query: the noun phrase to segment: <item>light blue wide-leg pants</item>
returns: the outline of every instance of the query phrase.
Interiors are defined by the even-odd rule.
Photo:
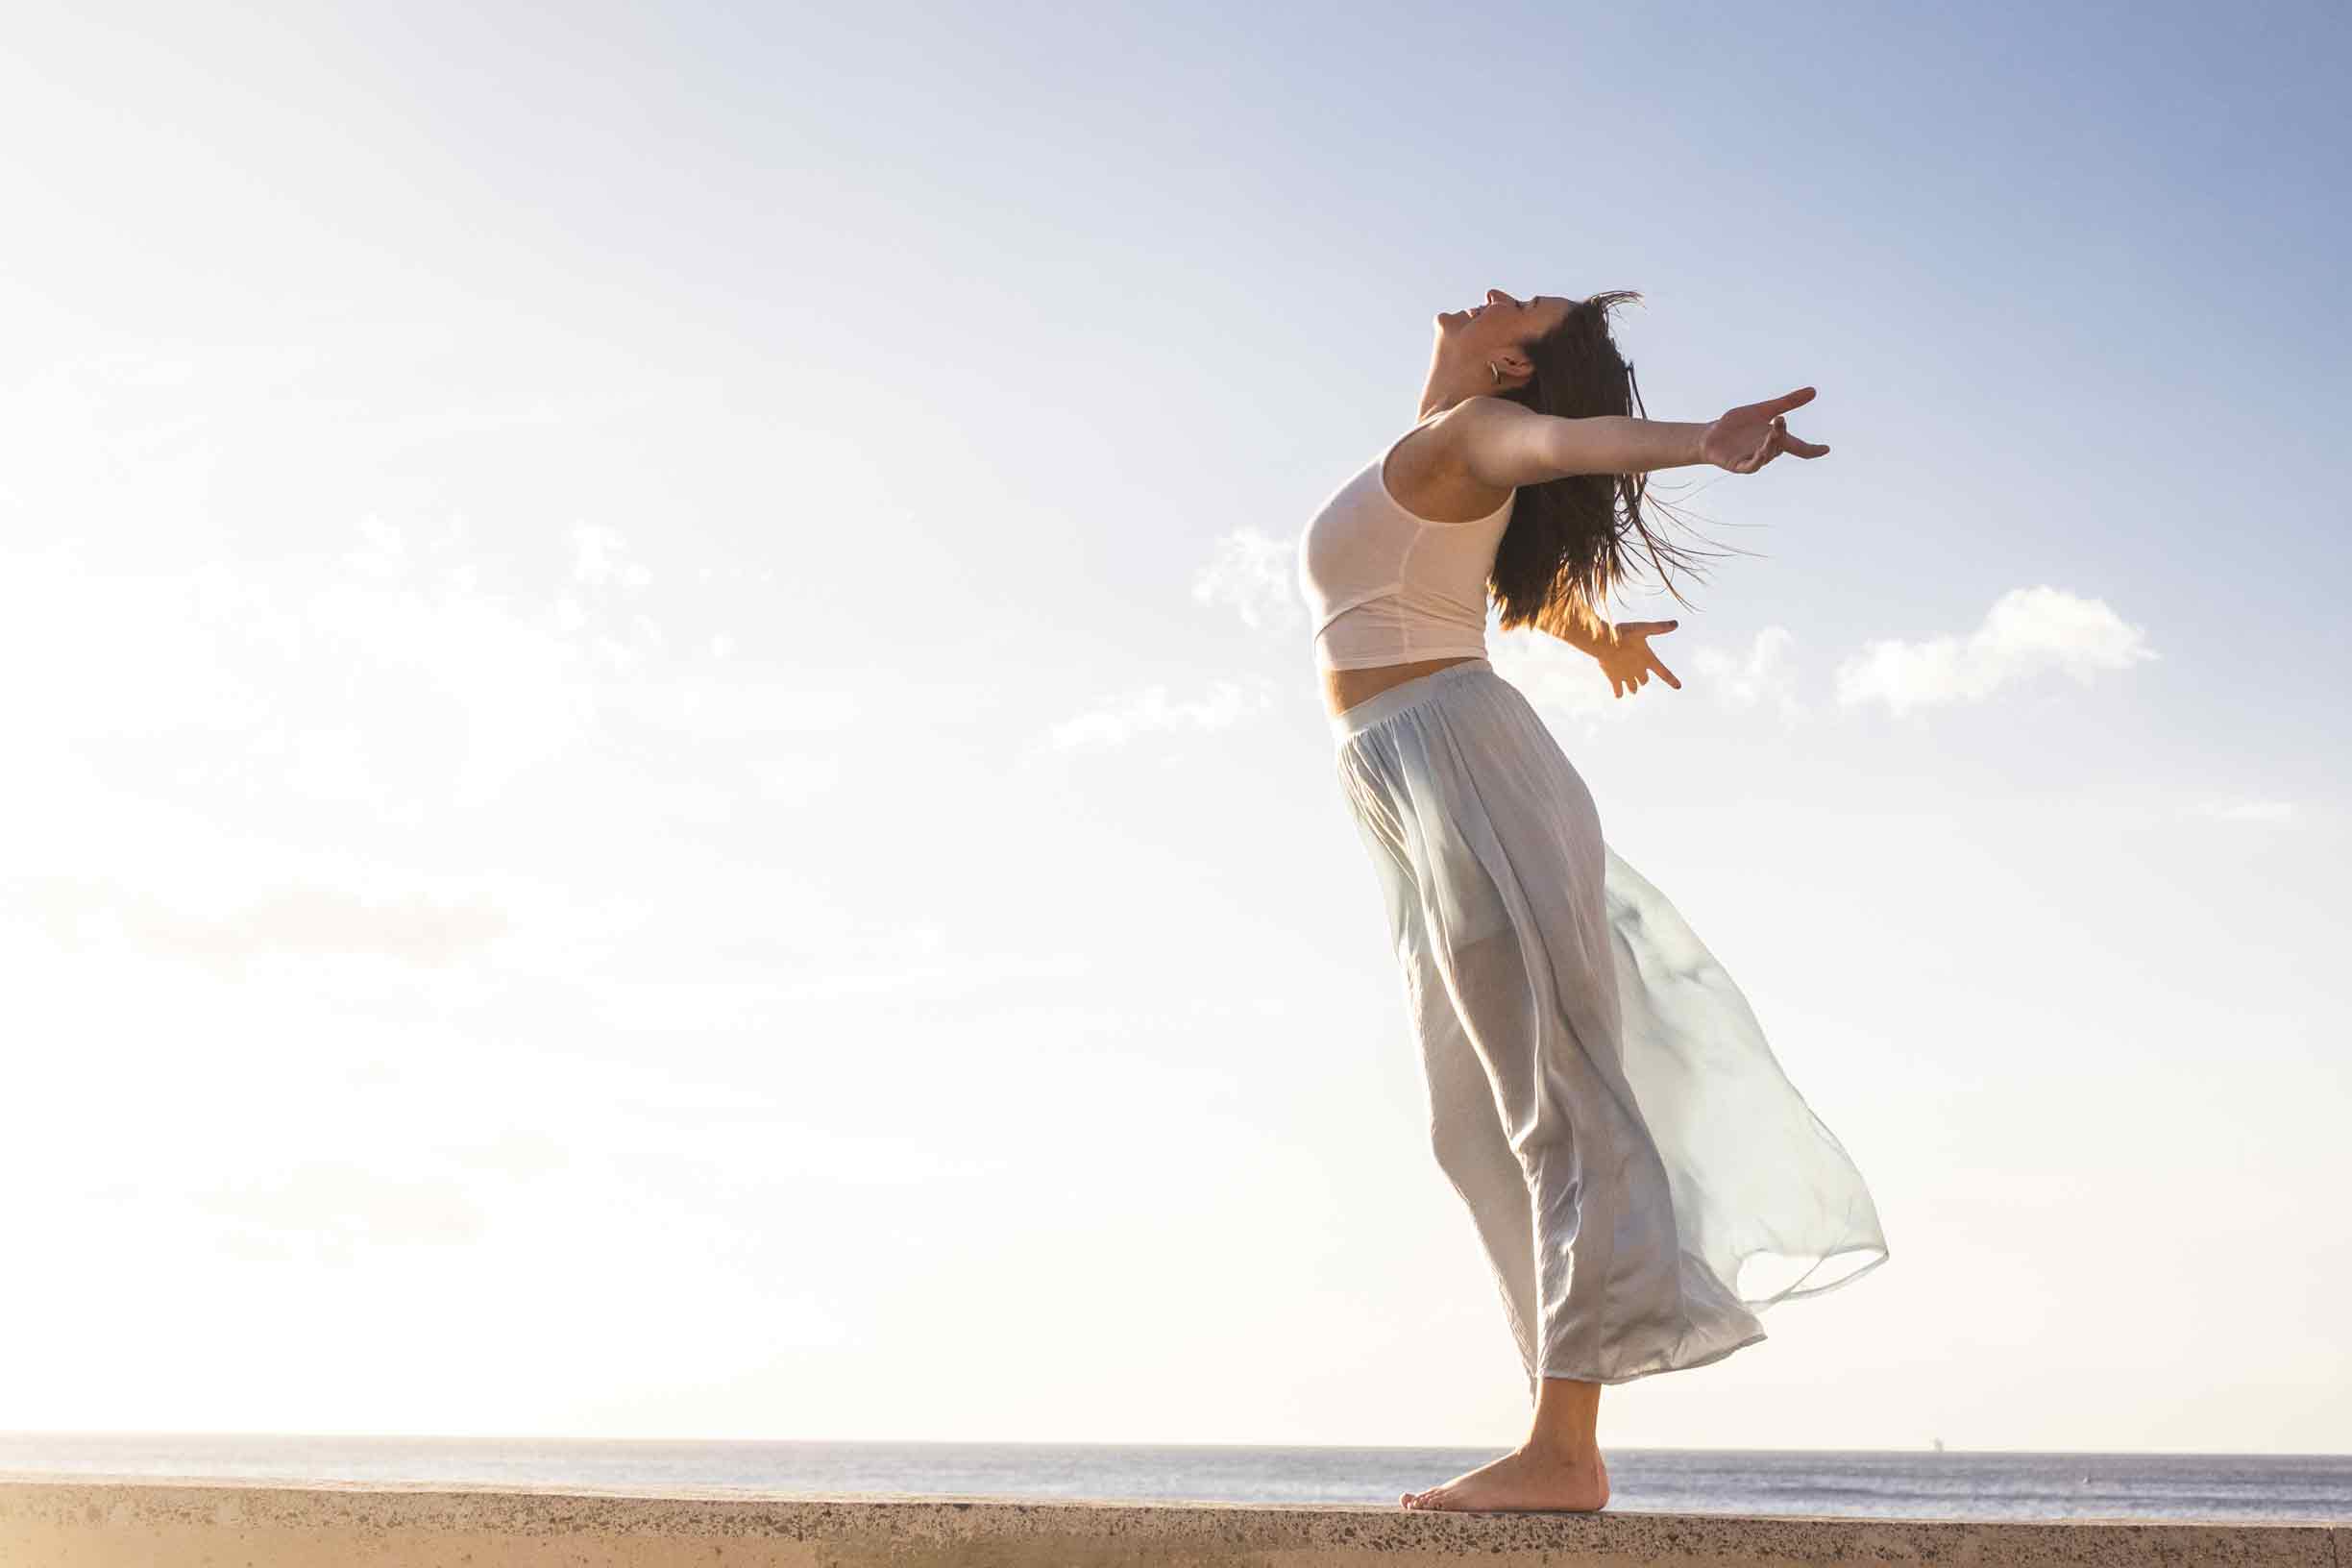
[[[1707,1364],[1766,1337],[1757,1310],[1849,1283],[1889,1256],[1874,1204],[1858,1170],[1778,1066],[1744,997],[1669,902],[1605,845],[1591,793],[1523,695],[1480,658],[1394,686],[1333,719],[1338,775],[1384,888],[1411,1025],[1424,1060],[1434,1158],[1472,1213],[1534,1397],[1542,1376],[1609,1384]]]

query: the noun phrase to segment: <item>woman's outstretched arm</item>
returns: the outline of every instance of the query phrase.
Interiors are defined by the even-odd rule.
[[[1735,408],[1708,424],[1657,421],[1612,415],[1574,418],[1539,414],[1510,400],[1482,395],[1458,405],[1445,422],[1460,444],[1461,460],[1470,476],[1481,484],[1506,489],[1580,474],[1630,474],[1703,463],[1743,474],[1756,471],[1784,451],[1809,459],[1827,453],[1829,447],[1801,441],[1786,429],[1785,413],[1813,400],[1815,389],[1807,387],[1772,400]]]

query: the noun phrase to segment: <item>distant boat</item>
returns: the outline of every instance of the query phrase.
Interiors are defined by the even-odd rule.
[[[1941,1453],[1945,1452],[1945,1445],[1943,1440],[1939,1437],[1932,1438],[1934,1452]]]

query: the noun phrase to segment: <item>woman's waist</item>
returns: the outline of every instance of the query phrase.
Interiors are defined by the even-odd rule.
[[[1355,668],[1323,668],[1320,673],[1326,712],[1335,723],[1345,723],[1351,711],[1397,687],[1450,667],[1486,660],[1482,651],[1431,656],[1409,661]]]

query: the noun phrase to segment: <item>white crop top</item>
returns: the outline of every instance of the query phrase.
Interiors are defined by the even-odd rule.
[[[1401,437],[1335,492],[1305,528],[1298,553],[1298,579],[1310,612],[1315,666],[1327,670],[1362,669],[1454,655],[1484,655],[1488,580],[1517,493],[1485,518],[1458,523],[1432,522],[1411,514],[1390,495],[1383,475],[1387,458],[1407,437]]]

